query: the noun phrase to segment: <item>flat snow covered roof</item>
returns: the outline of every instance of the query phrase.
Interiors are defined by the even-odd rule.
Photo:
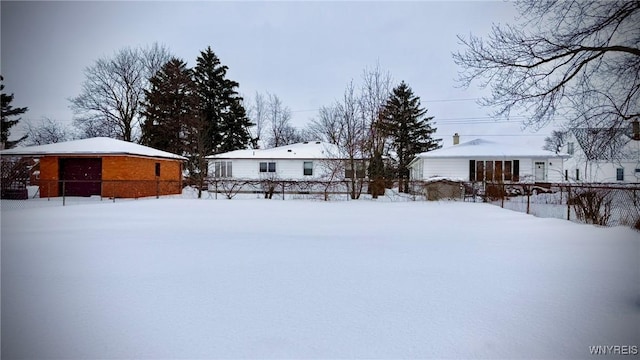
[[[75,155],[133,155],[158,158],[164,158],[180,160],[187,160],[185,157],[138,144],[110,138],[102,137],[91,138],[44,145],[20,147],[6,150],[0,151],[0,155],[31,156]]]
[[[209,159],[331,159],[340,158],[337,146],[329,143],[317,141],[309,141],[267,149],[255,149],[239,150],[208,156],[205,158]]]
[[[462,157],[466,158],[483,157],[533,157],[558,158],[569,157],[565,154],[556,154],[550,151],[528,147],[499,143],[479,138],[470,141],[431,151],[418,154],[416,158],[449,158]]]

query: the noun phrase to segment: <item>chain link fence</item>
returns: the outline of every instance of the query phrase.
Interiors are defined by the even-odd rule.
[[[26,183],[19,187],[13,184],[10,192],[3,191],[1,205],[3,210],[27,207],[41,207],[80,204],[95,202],[132,200],[151,197],[159,198],[160,196],[177,195],[182,194],[182,181],[168,180],[158,180],[39,180],[28,185]]]
[[[542,217],[548,217],[604,226],[627,226],[640,230],[640,184],[561,184],[539,183],[531,184],[473,183],[442,179],[426,181],[408,181],[408,193],[398,192],[398,181],[384,180],[384,193],[376,197],[385,201],[413,201],[436,200],[477,201],[490,203],[508,209]],[[25,200],[34,206],[35,200],[42,206],[77,204],[95,201],[111,201],[172,195],[184,196],[183,181],[151,180],[64,180],[48,181],[40,180],[39,186],[27,186],[5,190],[2,202],[2,209],[26,207]],[[204,199],[232,199],[238,196],[245,197],[288,200],[293,199],[306,199],[328,201],[342,201],[377,198],[369,192],[376,187],[369,179],[284,180],[272,177],[260,179],[207,179],[199,188],[189,185],[186,197],[196,197],[197,192]],[[87,190],[92,196],[86,196]]]
[[[484,188],[484,192],[478,192],[481,199],[504,208],[527,213],[540,217],[548,217],[604,226],[628,226],[640,231],[640,184],[517,184],[487,183]]]

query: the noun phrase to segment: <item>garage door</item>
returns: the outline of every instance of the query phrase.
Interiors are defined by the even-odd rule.
[[[60,188],[60,192],[67,196],[89,196],[101,194],[101,179],[102,165],[101,158],[61,158],[59,163],[60,175],[60,180],[64,180],[64,186],[61,181]]]

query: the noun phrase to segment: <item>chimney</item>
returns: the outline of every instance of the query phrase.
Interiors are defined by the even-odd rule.
[[[633,140],[640,140],[640,123],[638,119],[636,118],[637,119],[632,122],[633,134]]]
[[[453,145],[458,145],[459,143],[459,134],[457,133],[456,132],[453,136]]]

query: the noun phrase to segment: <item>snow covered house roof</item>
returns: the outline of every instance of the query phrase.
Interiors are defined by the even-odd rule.
[[[340,154],[339,149],[336,145],[319,141],[307,141],[268,149],[253,149],[239,150],[207,156],[206,159],[333,159],[340,158]]]
[[[550,151],[535,148],[509,144],[499,143],[479,138],[470,141],[431,151],[418,154],[416,158],[462,158],[495,157],[509,157],[548,158],[569,157],[565,154],[556,154]]]
[[[83,139],[44,145],[20,147],[7,150],[0,151],[0,155],[21,156],[44,156],[67,155],[132,155],[159,158],[164,158],[180,160],[187,160],[185,157],[138,144],[110,138],[102,137],[95,137],[93,138]]]

